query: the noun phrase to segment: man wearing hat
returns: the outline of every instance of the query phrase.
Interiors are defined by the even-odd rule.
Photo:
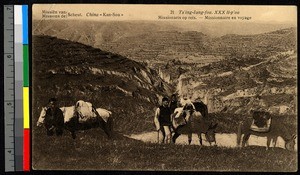
[[[171,141],[171,129],[170,129],[172,125],[171,120],[171,111],[169,107],[168,108],[169,101],[167,97],[164,97],[162,100],[162,105],[156,109],[155,116],[155,120],[159,122],[159,124],[156,124],[156,127],[157,131],[161,130],[163,137],[163,142],[168,143],[172,142]]]

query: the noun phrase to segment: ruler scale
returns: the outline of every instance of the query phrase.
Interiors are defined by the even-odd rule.
[[[15,93],[14,94],[15,87],[14,72],[15,74],[14,67],[14,5],[5,5],[4,8],[4,106],[4,110],[5,116],[4,120],[5,138],[5,171],[15,171],[15,139],[14,141],[15,135],[15,101],[14,97]]]
[[[5,171],[30,171],[30,140],[29,107],[29,76],[28,43],[28,5],[5,5],[4,8],[4,72],[4,116],[5,146]]]

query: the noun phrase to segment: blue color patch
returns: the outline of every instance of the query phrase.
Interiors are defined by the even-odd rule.
[[[23,35],[23,44],[28,44],[28,5],[22,5],[22,19],[23,23],[22,21]]]

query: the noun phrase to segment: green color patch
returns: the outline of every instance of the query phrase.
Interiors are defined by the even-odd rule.
[[[28,45],[23,45],[23,81],[24,79],[23,84],[24,87],[29,87],[29,67],[28,52]]]

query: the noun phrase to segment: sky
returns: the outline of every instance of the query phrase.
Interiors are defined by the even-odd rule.
[[[263,6],[219,5],[143,5],[135,4],[137,5],[115,4],[33,4],[33,19],[36,20],[63,19],[96,20],[100,21],[107,20],[112,21],[132,20],[171,21],[224,21],[224,19],[217,19],[214,17],[224,17],[230,22],[238,21],[249,22],[258,22],[267,23],[271,22],[278,23],[297,23],[297,6]],[[48,12],[55,12],[58,14],[50,14],[55,16],[50,17]],[[58,11],[64,11],[68,13],[60,15]],[[195,11],[199,14],[188,14],[186,13]],[[230,18],[232,17],[236,17],[234,20],[228,20],[228,16]],[[78,14],[80,16],[68,15],[73,13]],[[226,14],[228,10],[234,13],[232,14]],[[88,14],[95,14],[99,16],[88,16]],[[107,14],[111,14],[116,14],[108,17]],[[206,12],[213,14],[200,14]],[[206,16],[211,17],[210,19],[204,17]],[[158,19],[160,15],[162,18]]]

